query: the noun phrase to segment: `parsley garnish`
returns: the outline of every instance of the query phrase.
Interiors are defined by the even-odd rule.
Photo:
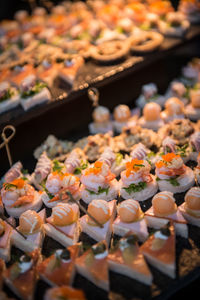
[[[156,155],[155,152],[152,151],[148,153],[147,156],[148,158],[152,158],[151,157]]]
[[[57,170],[58,173],[62,171],[63,167],[63,163],[62,165],[59,161],[55,160],[53,162],[53,172],[56,172]]]
[[[16,190],[17,186],[16,185],[9,183],[4,183],[4,185],[3,185],[5,189],[5,190],[9,190],[13,188],[15,188]]]
[[[130,195],[132,192],[139,192],[145,188],[146,188],[147,184],[146,182],[140,182],[137,184],[130,184],[129,187],[125,188],[126,187],[122,188]]]
[[[177,146],[177,152],[180,156],[185,157],[186,157],[186,150],[188,146],[187,142],[186,144],[181,147]]]
[[[134,166],[139,167],[144,167],[144,165],[142,164],[134,164]]]
[[[74,174],[76,175],[81,174],[82,170],[84,170],[88,167],[88,163],[87,160],[84,164],[82,161],[81,165],[74,170]]]
[[[47,189],[45,185],[46,182],[44,181],[43,180],[40,184],[40,185],[43,189],[43,192],[44,190],[47,194],[49,198],[50,199],[54,198],[54,195],[50,193]]]
[[[156,181],[160,181],[161,179],[158,177],[156,177]]]
[[[105,192],[107,196],[109,191],[109,187],[107,188],[101,188],[99,185],[98,192],[95,192],[87,189],[88,192],[92,195],[98,195]]]
[[[0,102],[2,102],[6,100],[11,98],[14,94],[14,93],[15,92],[10,89],[8,89],[4,95],[0,98]]]
[[[28,170],[27,169],[23,169],[21,170],[22,174],[26,175],[24,174],[28,174]]]
[[[117,153],[116,156],[116,165],[120,166],[119,165],[121,164],[123,157],[124,156],[120,153]]]
[[[40,82],[36,82],[36,83],[30,90],[22,92],[21,96],[22,96],[23,99],[25,99],[34,95],[40,92],[43,88],[47,87],[47,84],[45,83]]]
[[[169,181],[171,185],[176,186],[180,186],[180,184],[177,180],[177,178],[171,178],[166,180]]]

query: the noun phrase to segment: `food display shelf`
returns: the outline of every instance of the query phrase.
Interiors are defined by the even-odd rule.
[[[164,60],[177,49],[179,49],[191,43],[200,38],[200,26],[191,26],[191,27],[184,38],[165,38],[159,50],[151,53],[147,53],[142,56],[140,55],[136,56],[130,55],[125,60],[115,64],[105,65],[101,65],[91,60],[87,61],[81,68],[76,78],[72,88],[59,80],[57,80],[51,90],[52,98],[53,100],[45,104],[34,107],[26,112],[20,107],[18,107],[0,115],[0,129],[9,122],[17,126],[27,121],[45,114],[53,110],[59,106],[64,106],[67,102],[74,101],[81,96],[84,95],[88,87],[93,86],[100,87],[104,87],[131,74],[137,74],[137,72],[142,70],[159,60]]]

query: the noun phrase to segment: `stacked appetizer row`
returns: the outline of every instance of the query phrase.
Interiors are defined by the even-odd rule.
[[[0,72],[0,113],[13,108],[20,104],[26,110],[36,105],[50,100],[51,96],[48,88],[52,87],[55,79],[60,78],[72,86],[79,69],[84,65],[84,60],[90,57],[100,62],[112,62],[126,57],[129,52],[136,53],[145,53],[156,49],[163,43],[163,35],[182,36],[186,32],[190,25],[187,11],[193,10],[198,18],[199,10],[198,3],[181,1],[179,12],[174,12],[169,1],[154,1],[143,3],[139,1],[110,1],[106,3],[102,1],[93,1],[86,4],[81,2],[73,3],[65,2],[61,5],[53,7],[49,15],[44,8],[39,7],[34,10],[30,17],[26,11],[18,11],[15,15],[15,20],[11,21],[7,20],[2,21],[0,25]]]

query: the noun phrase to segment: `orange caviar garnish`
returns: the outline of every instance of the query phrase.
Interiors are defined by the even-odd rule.
[[[24,180],[20,178],[21,179],[16,179],[11,182],[11,184],[16,185],[14,186],[18,186],[16,187],[20,189],[24,187],[25,183],[25,181]]]
[[[179,155],[174,154],[176,153],[170,152],[172,153],[168,153],[164,155],[162,155],[162,159],[167,162],[171,162],[174,158],[178,158],[181,156]]]
[[[165,166],[165,163],[162,161],[160,161],[155,164],[157,168],[160,168]]]
[[[137,172],[142,166],[143,168],[143,163],[144,161],[142,160],[134,159],[130,162],[127,162],[126,165],[126,177],[129,177],[132,171]]]
[[[95,174],[96,175],[101,172],[101,168],[103,164],[103,162],[97,161],[94,163],[94,167],[92,168],[88,168],[90,169],[86,170],[85,174],[86,176],[91,174]]]

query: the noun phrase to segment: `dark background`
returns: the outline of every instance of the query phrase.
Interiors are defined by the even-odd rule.
[[[57,4],[62,1],[56,0],[13,0],[0,0],[0,20],[3,19],[8,19],[12,18],[16,10],[21,9],[25,9],[31,12],[31,2],[33,6],[35,2],[37,6],[45,6],[49,9],[52,5]],[[175,8],[176,8],[179,2],[179,0],[171,0],[172,3]]]
[[[13,16],[16,10],[21,9],[25,9],[31,12],[31,7],[28,2],[27,0],[0,0],[0,20],[3,19],[11,19]],[[200,282],[200,278],[192,283],[187,287],[183,289],[177,293],[172,297],[168,298],[171,300],[179,299],[185,296],[185,298],[189,296],[191,297],[193,295],[194,299],[200,298],[198,296],[194,295],[194,293],[198,293],[199,289]],[[165,72],[164,72],[166,75],[166,71],[172,71],[172,60],[174,64],[174,70],[176,69],[177,72],[177,58],[175,55],[173,60],[170,59],[171,63],[171,66],[168,60],[165,60],[164,63],[165,67],[168,66],[168,68],[164,68]],[[38,1],[35,1],[37,5],[43,5],[43,4],[48,8],[50,8],[52,4],[56,4],[60,2],[55,0],[54,1],[50,1],[46,0],[42,1],[36,0]],[[32,125],[30,129],[27,125],[26,129],[27,135],[32,136],[33,138],[34,134],[39,135],[39,132],[36,133],[37,129],[35,131]],[[179,1],[178,0],[173,0],[173,4],[176,8]],[[163,72],[161,72],[161,68],[164,66],[159,64],[160,72],[156,72],[158,74],[163,74]],[[77,103],[73,105],[72,106],[67,108],[70,109],[74,110],[74,105],[77,105]],[[30,144],[32,139],[31,137],[29,142],[29,137],[24,143],[30,142]],[[148,70],[147,74],[152,76],[152,75],[150,70]],[[82,99],[82,103],[85,103],[85,99]],[[143,81],[144,79],[144,72],[142,76]],[[166,80],[160,76],[161,78],[158,79],[162,80],[160,79]],[[21,146],[23,149],[23,143],[22,141]],[[102,93],[104,97],[104,92],[102,89]],[[133,80],[133,78],[132,78],[128,80]],[[45,124],[45,120],[43,120],[44,122],[44,126]],[[23,126],[23,132],[25,128]],[[7,158],[3,155],[5,159]],[[154,72],[156,68],[155,69],[153,68]],[[152,71],[152,67],[151,65],[151,69]],[[36,119],[35,122],[37,123]],[[127,77],[126,80],[127,82]]]

